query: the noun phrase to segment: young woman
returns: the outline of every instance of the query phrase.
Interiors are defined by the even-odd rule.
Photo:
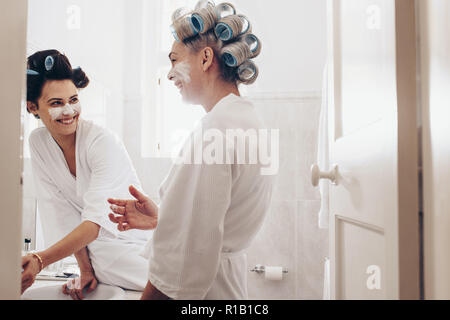
[[[227,141],[225,133],[230,130],[242,131],[263,129],[264,125],[253,104],[239,95],[238,83],[251,84],[257,77],[257,68],[250,59],[258,54],[261,46],[258,39],[249,32],[248,23],[243,17],[233,14],[225,17],[226,12],[236,13],[229,4],[214,5],[208,1],[201,1],[194,12],[180,15],[181,9],[174,14],[174,34],[176,38],[169,57],[173,67],[168,76],[180,90],[182,97],[186,102],[202,105],[207,113],[202,119],[201,125],[193,134],[180,155],[181,161],[174,165],[159,189],[161,201],[159,208],[142,194],[135,200],[108,199],[115,214],[110,214],[111,221],[117,223],[120,230],[128,230],[146,225],[148,229],[155,227],[155,220],[159,217],[153,238],[148,244],[149,272],[147,285],[142,298],[147,299],[171,298],[176,299],[247,299],[247,265],[244,250],[248,248],[261,226],[269,207],[274,175],[261,175],[261,163],[256,164],[221,161],[218,148],[213,156],[216,161],[211,162],[205,159],[208,154],[208,146],[200,147],[204,157],[202,162],[192,162],[192,153],[201,143],[196,137],[202,137],[202,132],[214,135],[216,144],[224,146]],[[234,159],[239,158],[238,150],[228,147],[222,154],[223,158]],[[228,39],[227,30],[239,36]],[[258,146],[245,152],[258,152]],[[143,222],[144,216],[147,221],[152,221],[152,225]],[[193,30],[196,25],[200,30]]]
[[[136,230],[120,233],[107,216],[108,210],[107,197],[113,194],[123,197],[127,196],[130,183],[140,188],[140,183],[126,150],[122,143],[109,131],[81,118],[81,105],[78,95],[79,89],[86,87],[90,81],[80,68],[73,69],[66,56],[55,50],[39,51],[28,58],[27,83],[27,110],[41,120],[45,127],[39,128],[32,132],[29,140],[33,172],[39,212],[42,223],[46,245],[48,249],[23,257],[22,292],[32,285],[37,274],[45,267],[74,253],[82,274],[74,287],[70,282],[63,287],[64,292],[71,295],[75,299],[83,299],[82,289],[86,288],[88,292],[95,289],[98,281],[128,289],[143,290],[147,273],[145,265],[146,260],[139,254],[151,234]],[[133,193],[138,191],[132,188]]]

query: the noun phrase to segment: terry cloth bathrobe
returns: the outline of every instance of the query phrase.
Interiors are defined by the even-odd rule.
[[[91,221],[100,226],[99,237],[88,245],[90,259],[97,278],[100,282],[135,290],[143,290],[146,284],[147,274],[147,261],[140,254],[148,239],[151,238],[152,232],[135,230],[120,232],[115,224],[109,220],[108,215],[111,211],[107,202],[108,197],[127,199],[131,197],[128,190],[129,184],[140,188],[140,183],[126,149],[113,133],[90,122],[79,118],[76,136],[76,178],[71,174],[61,149],[45,127],[34,130],[29,138],[33,174],[38,204],[38,211],[43,229],[45,246],[49,247],[63,238],[84,221]]]
[[[209,164],[205,161],[195,164],[195,148],[201,140],[202,134],[210,133],[210,138],[204,140],[202,150],[207,153],[209,146],[207,141],[219,131],[225,133],[225,129],[264,129],[264,124],[252,103],[238,96],[231,94],[224,98],[208,113],[203,117],[200,125],[196,128],[180,154],[187,150],[184,155],[192,160],[192,164],[181,161],[176,162],[160,187],[159,192],[160,197],[159,222],[152,239],[148,242],[146,256],[149,260],[149,280],[159,290],[172,299],[247,299],[247,275],[249,271],[245,251],[250,245],[262,225],[270,204],[274,175],[261,175],[260,164],[226,164]],[[232,157],[236,155],[236,148],[226,148],[225,153]]]

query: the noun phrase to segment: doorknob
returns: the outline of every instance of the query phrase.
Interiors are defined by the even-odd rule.
[[[327,172],[322,172],[317,164],[313,164],[311,167],[311,180],[312,184],[314,187],[318,186],[320,178],[321,179],[326,179],[330,180],[332,184],[336,185],[337,183],[338,166],[337,165],[333,165],[331,170]]]

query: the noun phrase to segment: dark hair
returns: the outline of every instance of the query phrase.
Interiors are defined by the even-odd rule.
[[[40,97],[42,93],[42,89],[47,80],[72,80],[74,84],[77,88],[85,88],[89,83],[89,79],[81,68],[77,68],[73,69],[67,57],[56,50],[47,50],[43,51],[39,51],[28,57],[27,62],[27,68],[39,74],[27,74],[27,101],[34,102],[37,106],[37,101]],[[52,68],[46,67],[46,60],[50,59],[49,55],[53,60]]]

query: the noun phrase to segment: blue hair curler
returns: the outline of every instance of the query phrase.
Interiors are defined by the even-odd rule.
[[[36,71],[29,69],[27,69],[27,75],[31,75],[33,76],[38,75],[40,74]]]
[[[231,44],[229,44],[222,48],[222,58],[225,64],[230,67],[235,67],[240,65],[249,58],[252,54],[246,42],[242,41],[238,41]]]
[[[195,27],[192,21],[191,16],[192,15],[186,15],[174,21],[170,28],[172,33],[174,37],[177,42],[183,41],[188,38],[198,35],[198,31]]]
[[[220,4],[219,7],[215,7],[214,2],[210,0],[199,1],[192,15],[191,19],[194,26],[199,33],[204,33],[212,29],[221,18],[231,14],[235,14],[235,10],[233,6],[229,4]]]
[[[51,71],[54,65],[54,58],[51,56],[47,56],[44,63],[45,67],[45,68],[47,71]]]
[[[233,39],[250,31],[251,27],[250,23],[246,17],[242,15],[231,15],[227,16],[219,21],[216,26],[215,29],[216,36],[223,41],[228,41]]]
[[[203,19],[198,13],[194,13],[191,18],[192,26],[198,31],[196,32],[203,33],[204,31],[204,23]]]
[[[238,76],[240,80],[241,81],[246,84],[253,84],[258,76],[259,72],[257,67],[252,60],[248,60],[239,66],[237,70]]]
[[[224,41],[227,41],[233,38],[233,32],[231,28],[228,24],[221,22],[220,22],[216,25],[215,30],[216,36],[220,39]]]
[[[250,50],[251,54],[250,58],[253,58],[259,55],[261,51],[261,43],[259,39],[253,34],[250,33],[243,36],[243,40],[248,46]]]
[[[223,54],[223,59],[226,65],[232,67],[236,67],[237,65],[237,59],[230,53],[227,52]]]
[[[191,14],[191,18],[190,16],[187,20],[189,23],[191,27],[193,35],[192,36],[198,35],[199,31],[196,27],[193,22],[192,16]]]
[[[171,25],[170,28],[170,30],[173,36],[177,42],[180,42],[180,40],[173,25]]]

